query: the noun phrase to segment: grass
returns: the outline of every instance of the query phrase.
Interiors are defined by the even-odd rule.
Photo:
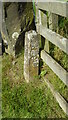
[[[68,102],[68,95],[67,97],[68,91],[68,87],[60,80],[58,76],[56,76],[56,75],[44,62],[44,65],[43,65],[41,70],[44,71],[45,69],[47,73],[45,77],[48,78],[49,81],[51,82],[55,89],[56,90],[64,97],[67,102]],[[49,52],[51,53],[49,53],[52,58],[53,56],[53,60],[54,59],[68,72],[68,55],[65,53],[60,49],[56,46],[50,42],[49,43]],[[68,24],[68,19],[63,17],[61,17],[59,16],[58,28],[58,32],[60,35],[65,37],[68,38],[68,33],[67,35],[68,31],[68,26],[67,28]]]
[[[3,118],[67,118],[67,117],[58,104],[54,98],[52,94],[45,83],[38,77],[35,78],[35,80],[27,84],[24,79],[23,74],[23,64],[24,56],[23,58],[24,53],[23,52],[16,58],[11,57],[13,56],[5,55],[4,53],[3,57],[2,74],[2,114]],[[15,64],[13,64],[13,61],[15,61]]]
[[[68,102],[68,95],[67,97],[68,91],[68,87],[60,80],[58,76],[56,76],[56,74],[45,64],[44,63],[42,71],[43,70],[45,70],[46,68],[48,75],[47,73],[46,78],[48,78],[50,82],[51,82],[55,89],[56,90],[64,97],[67,102]],[[65,53],[60,49],[58,47],[51,43],[49,43],[50,47],[50,53],[48,54],[52,55],[50,56],[54,58],[52,59],[55,59],[68,73],[68,55]],[[58,28],[58,32],[60,35],[65,37],[68,38],[68,26],[67,28],[68,24],[68,19],[63,17],[60,17],[59,15],[59,23],[57,24],[59,24]]]
[[[59,106],[55,99],[54,98],[50,90],[47,86],[45,82],[43,80],[42,82],[42,77],[45,76],[53,85],[55,89],[56,90],[65,98],[68,103],[68,97],[67,95],[68,91],[68,87],[64,85],[62,81],[58,78],[50,68],[45,64],[42,67],[40,76],[36,76],[34,80],[34,81],[31,82],[27,84],[24,79],[23,72],[23,68],[24,62],[23,64],[24,58],[24,52],[23,50],[21,54],[20,54],[15,58],[12,56],[4,54],[3,56],[2,73],[2,117],[5,118],[67,118],[68,120],[68,117]],[[51,45],[51,49],[50,53],[55,60],[59,62],[64,68],[65,69],[68,71],[68,64],[67,60],[68,56],[56,47],[53,48],[52,43]],[[59,31],[60,35],[63,35],[64,37],[68,37],[67,32],[67,26],[68,20],[65,18],[61,19],[60,17],[59,24]],[[27,12],[27,8],[26,10],[26,15],[27,19],[29,14],[30,16],[29,18],[32,18],[28,25],[30,25],[33,19],[33,16],[31,17],[31,13],[33,14],[29,9],[29,13],[28,15]],[[26,21],[26,26],[28,22],[28,19]],[[23,20],[21,17],[21,21]],[[28,3],[27,6],[29,6]],[[24,29],[25,31],[25,26]],[[40,78],[41,76],[41,79]]]
[[[62,95],[67,102],[68,102],[68,94],[67,96],[68,92],[68,88],[59,78],[45,63],[44,64],[42,68],[42,71],[46,69],[47,73],[45,77],[46,78],[47,78],[54,87],[55,89],[56,90]]]

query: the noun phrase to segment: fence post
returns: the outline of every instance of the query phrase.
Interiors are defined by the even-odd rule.
[[[37,4],[36,6],[36,14],[35,19],[36,29],[37,33],[39,31],[39,27],[40,23],[39,20],[40,18],[38,17],[42,17],[38,15],[40,15],[39,11],[37,7]]]
[[[41,18],[41,24],[47,28],[48,27],[47,24],[47,17],[46,12],[42,11],[41,12],[41,16],[42,20]],[[49,54],[49,41],[48,40],[44,38],[44,44],[43,42],[44,45],[44,50],[48,52]],[[43,37],[42,40],[43,41]]]
[[[44,49],[45,41],[45,39],[41,36],[40,42],[41,44],[41,49]],[[39,9],[39,25],[43,24],[42,23],[42,19],[41,12]],[[40,26],[39,29],[40,31]]]
[[[2,26],[2,10],[3,4],[0,0],[0,119],[2,119],[2,55],[1,57],[2,53],[2,40],[1,36]]]
[[[24,60],[24,77],[27,83],[30,81],[32,81],[35,77],[36,76],[38,75],[39,71],[39,37],[37,33],[33,30],[30,30],[32,31],[26,32],[25,37],[25,45]]]

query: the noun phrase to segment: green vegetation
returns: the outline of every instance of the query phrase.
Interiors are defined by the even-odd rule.
[[[51,43],[50,44],[50,55],[63,67],[67,72],[68,70],[68,55],[61,50],[56,46]]]
[[[56,101],[53,96],[51,92],[48,88],[46,84],[43,80],[42,77],[45,76],[51,82],[55,89],[56,90],[64,97],[67,102],[68,102],[68,97],[67,95],[68,91],[68,87],[64,85],[64,84],[54,73],[45,63],[43,65],[41,61],[40,60],[40,64],[41,74],[40,75],[35,77],[33,81],[27,84],[24,79],[23,72],[24,56],[24,52],[22,49],[22,52],[15,58],[12,56],[4,54],[3,56],[2,67],[2,114],[3,118],[67,118],[68,120],[68,116],[66,116],[62,109],[61,109]],[[67,58],[68,60],[68,55],[63,52],[57,47],[50,43],[50,54],[62,67],[68,71],[68,63]],[[65,18],[60,18],[59,21],[59,33],[65,37],[67,37],[67,28],[68,20]],[[29,12],[29,15],[32,17],[30,22],[29,20],[30,19],[26,19],[26,27],[28,25],[28,27],[28,29],[30,24],[31,26],[32,19],[33,21],[33,16],[31,16],[31,12]],[[26,12],[26,17],[28,18],[28,15]],[[25,15],[25,12],[28,10],[25,10],[24,13]],[[23,21],[22,17],[21,20],[22,21]],[[25,27],[24,25],[24,29],[25,31]]]
[[[68,38],[68,18],[63,17],[59,16],[58,29],[58,33],[63,36],[67,38]]]
[[[40,77],[42,77],[48,73],[46,72],[48,71],[44,70],[42,71],[41,72]]]
[[[60,80],[58,76],[56,76],[56,75],[44,62],[44,65],[42,65],[42,69],[40,69],[44,71],[45,69],[47,72],[46,76],[44,77],[49,78],[47,79],[51,82],[55,89],[56,90],[64,97],[67,102],[68,102],[68,95],[67,97],[68,91],[68,87]],[[50,46],[50,52],[49,50],[50,53],[49,54],[63,67],[68,73],[68,55],[61,50],[56,46],[50,42],[49,44]],[[68,19],[67,19],[63,17],[60,17],[59,15],[59,21],[58,25],[59,23],[58,32],[59,34],[67,38],[68,38],[68,26],[67,28],[68,24]]]
[[[51,43],[50,44],[50,55],[63,67],[67,72],[68,70],[68,55],[65,53],[60,49],[56,46]],[[59,18],[58,27],[58,33],[62,36],[68,38],[68,19],[64,17],[60,17],[59,15],[58,20]]]
[[[34,118],[62,118],[66,118],[66,116],[65,114],[59,106],[58,104],[53,97],[53,96],[50,91],[46,85],[42,80],[37,77],[34,81],[28,84],[25,81],[23,75],[23,61],[24,57],[23,56],[23,51],[21,54],[16,57],[18,58],[12,58],[14,57],[4,54],[3,57],[2,76],[2,114],[3,118]]]
[[[56,76],[56,74],[44,63],[42,68],[41,71],[44,71],[46,68],[47,72],[47,75],[46,73],[45,78],[47,78],[52,85],[53,85],[55,90],[59,92],[64,98],[68,103],[68,87],[60,80],[58,76]]]

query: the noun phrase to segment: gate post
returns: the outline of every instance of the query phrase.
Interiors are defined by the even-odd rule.
[[[24,59],[24,77],[26,81],[27,82],[28,82],[34,79],[34,77],[38,75],[39,71],[39,37],[37,33],[33,30],[32,30],[28,32],[26,32],[25,37],[25,44]]]

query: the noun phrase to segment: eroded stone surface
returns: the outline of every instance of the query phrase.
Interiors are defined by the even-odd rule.
[[[2,31],[2,37],[4,41],[5,39],[8,43],[8,49],[6,49],[6,52],[10,54],[16,55],[16,54],[20,53],[20,52],[22,49],[24,45],[24,38],[25,32],[34,28],[33,14],[32,3],[27,2],[23,2],[19,3],[20,2],[15,3],[11,2],[13,3],[4,3],[4,8],[6,9],[3,9],[3,16]]]
[[[24,59],[24,76],[27,82],[28,82],[34,79],[34,77],[38,75],[39,60],[39,37],[37,33],[33,30],[30,31],[25,34],[25,46]]]

